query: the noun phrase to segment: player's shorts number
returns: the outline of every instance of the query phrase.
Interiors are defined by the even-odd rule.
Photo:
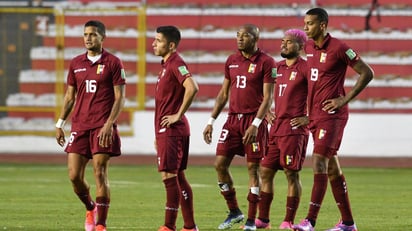
[[[77,132],[71,132],[69,139],[69,142],[70,144],[73,143],[74,140],[76,135],[77,135]]]
[[[220,143],[221,142],[224,142],[226,140],[229,133],[230,132],[226,129],[223,129],[219,138]]]

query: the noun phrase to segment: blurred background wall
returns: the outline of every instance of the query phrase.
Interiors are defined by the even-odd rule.
[[[284,30],[292,28],[303,28],[303,16],[308,9],[316,5],[326,8],[330,14],[329,33],[343,40],[361,55],[375,70],[376,77],[365,91],[350,103],[351,117],[344,139],[342,152],[351,155],[412,155],[409,142],[412,110],[412,25],[412,0],[354,0],[349,2],[341,0],[302,0],[298,1],[280,0],[230,1],[226,0],[190,1],[177,0],[119,1],[77,1],[65,0],[46,1],[0,0],[0,145],[3,141],[2,152],[12,152],[24,149],[21,145],[10,145],[14,140],[35,139],[39,142],[43,140],[54,140],[54,124],[62,103],[68,64],[71,58],[85,51],[82,38],[84,23],[92,18],[103,21],[107,27],[107,37],[103,46],[123,59],[127,74],[127,98],[126,107],[119,120],[120,129],[125,140],[124,150],[129,153],[152,153],[152,116],[154,104],[154,87],[159,69],[160,58],[152,54],[151,46],[156,26],[170,24],[178,26],[182,32],[182,40],[178,51],[183,55],[200,87],[200,91],[190,111],[192,118],[192,149],[197,153],[214,154],[214,146],[205,146],[200,135],[214,103],[214,99],[223,80],[223,66],[227,56],[236,50],[236,32],[239,26],[245,23],[254,23],[261,28],[260,48],[280,61],[279,46]],[[357,77],[349,68],[345,87],[352,87]],[[39,143],[35,152],[49,152],[48,144]]]

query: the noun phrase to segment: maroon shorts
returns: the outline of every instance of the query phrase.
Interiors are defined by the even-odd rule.
[[[329,120],[325,120],[315,121],[310,124],[310,129],[314,142],[314,148],[313,152],[324,156],[329,158],[336,154],[340,147],[344,131],[347,121],[346,119],[331,119]]]
[[[244,136],[245,132],[255,118],[255,114],[230,114],[227,119],[222,129],[218,142],[216,150],[216,155],[222,155],[230,157],[233,157],[234,155],[247,156],[247,162],[260,162],[261,158],[262,158],[267,146],[268,129],[266,120],[263,120],[258,129],[258,133],[256,138],[256,142],[252,144],[248,144],[244,145],[242,142],[242,137]]]
[[[274,136],[270,137],[270,138],[266,155],[263,158],[261,162],[261,166],[277,170],[287,169],[297,171],[301,170],[304,161],[306,156],[306,152],[309,135],[291,135],[289,136]]]
[[[157,150],[158,172],[162,171],[172,173],[178,173],[178,171],[186,170],[188,160],[189,146],[190,136],[160,136],[156,138]]]
[[[88,158],[92,159],[93,154],[100,153],[106,153],[112,156],[117,156],[121,155],[121,142],[120,137],[118,133],[117,127],[113,127],[113,136],[112,145],[106,148],[99,146],[98,135],[101,128],[97,128],[89,130],[83,131],[73,131],[72,129],[69,139],[69,141],[65,149],[66,153],[75,153],[83,155]]]

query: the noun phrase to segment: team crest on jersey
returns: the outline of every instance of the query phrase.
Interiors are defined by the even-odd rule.
[[[318,139],[320,140],[324,138],[327,132],[325,129],[321,129],[319,130]]]
[[[158,74],[160,74],[160,78],[163,78],[165,74],[166,70],[167,69],[162,69],[161,73]]]
[[[97,74],[102,74],[104,69],[105,65],[99,64],[97,67],[96,75]]]
[[[327,53],[321,52],[320,59],[320,63],[326,63],[326,61]]]
[[[271,76],[272,78],[276,78],[277,76],[277,68],[272,68],[272,75]]]
[[[181,75],[185,76],[183,75],[189,74],[189,71],[188,71],[186,66],[179,66],[178,69],[181,74]]]
[[[295,80],[297,75],[297,72],[296,71],[292,71],[290,75],[289,80]]]
[[[355,52],[351,49],[349,49],[345,52],[346,54],[350,60],[353,60],[356,56],[357,55],[356,52]]]
[[[258,65],[254,64],[250,64],[248,69],[248,73],[255,73],[256,67]]]

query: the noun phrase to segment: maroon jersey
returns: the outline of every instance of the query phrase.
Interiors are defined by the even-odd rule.
[[[275,119],[270,131],[270,136],[283,136],[295,134],[308,134],[308,130],[306,126],[295,128],[290,126],[290,120],[295,117],[305,116],[307,112],[307,91],[308,86],[307,81],[308,67],[305,60],[299,57],[293,65],[287,67],[285,59],[277,63],[277,73],[276,84],[274,92],[275,112],[276,119]]]
[[[180,56],[175,52],[164,62],[162,59],[162,69],[159,73],[155,94],[155,132],[156,136],[164,135],[171,136],[190,136],[190,130],[189,123],[184,115],[181,120],[173,124],[168,128],[160,126],[161,118],[166,115],[176,114],[178,112],[183,101],[185,90],[183,83],[186,79],[192,76],[188,69],[186,64]]]
[[[72,123],[72,130],[83,131],[103,126],[110,114],[115,99],[113,86],[126,84],[123,64],[119,58],[104,50],[103,50],[101,58],[93,64],[87,57],[87,53],[75,57],[71,62],[69,68],[67,80],[67,84],[74,87],[76,90],[76,101],[71,119]]]
[[[250,58],[245,58],[240,51],[229,56],[225,65],[225,78],[230,81],[230,92],[229,113],[234,114],[240,114],[253,113],[257,112],[263,100],[263,83],[274,83],[276,76],[276,68],[274,58],[259,50]]]
[[[344,119],[348,119],[348,106],[346,105],[333,113],[329,113],[322,110],[322,104],[325,100],[345,95],[344,84],[347,66],[353,67],[360,58],[349,46],[328,34],[320,48],[315,45],[313,39],[306,42],[305,51],[307,55],[307,63],[310,70],[308,78],[309,85],[308,100],[309,116],[311,120],[316,119],[339,118]]]

